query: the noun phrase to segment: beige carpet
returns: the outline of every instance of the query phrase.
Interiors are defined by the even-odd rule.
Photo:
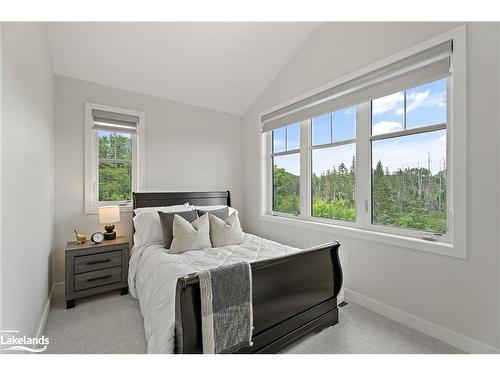
[[[49,314],[44,334],[51,340],[46,353],[146,353],[146,348],[143,321],[138,302],[128,295],[121,297],[118,291],[104,295],[78,300],[75,308],[66,311],[63,296],[57,296]],[[285,353],[332,353],[354,353],[463,353],[458,349],[352,303],[340,308],[340,321],[337,325],[327,328],[320,332],[308,336],[285,351]]]

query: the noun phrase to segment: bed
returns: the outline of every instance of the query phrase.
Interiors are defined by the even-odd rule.
[[[199,282],[195,272],[244,260],[251,262],[254,328],[252,337],[253,345],[242,349],[237,353],[276,353],[313,331],[336,324],[338,320],[337,296],[342,286],[342,272],[338,254],[340,243],[332,242],[307,250],[301,250],[246,233],[243,244],[189,251],[181,254],[169,254],[164,251],[163,244],[159,242],[135,244],[131,254],[129,274],[129,289],[133,297],[139,299],[148,345],[148,353],[202,353],[201,320]],[[187,192],[133,193],[133,208],[158,207],[188,203],[199,206],[231,205],[229,191],[215,192]]]

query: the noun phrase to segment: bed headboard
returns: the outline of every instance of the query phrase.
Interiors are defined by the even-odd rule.
[[[230,191],[214,191],[212,192],[143,192],[133,193],[133,208],[151,207],[175,205],[180,205],[188,202],[193,205],[203,206],[212,205],[225,205],[230,206]]]

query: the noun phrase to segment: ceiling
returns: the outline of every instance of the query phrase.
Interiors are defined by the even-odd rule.
[[[47,23],[50,50],[55,73],[61,75],[190,104],[239,115],[244,115],[251,105],[278,74],[307,38],[319,27],[320,23],[166,23],[100,23]]]

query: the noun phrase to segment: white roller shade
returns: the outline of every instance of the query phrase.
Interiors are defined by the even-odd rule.
[[[118,131],[132,133],[136,133],[139,120],[138,116],[129,115],[101,110],[94,109],[92,110],[93,122],[93,129],[99,129],[113,131]]]
[[[365,102],[416,86],[449,76],[450,72],[452,49],[452,39],[380,68],[304,99],[264,115],[261,118],[262,132],[267,132],[277,128],[350,106]]]

